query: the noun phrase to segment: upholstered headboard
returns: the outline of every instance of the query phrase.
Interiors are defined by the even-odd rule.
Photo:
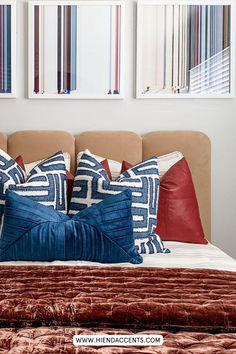
[[[192,174],[200,209],[201,218],[206,238],[210,241],[211,235],[211,146],[209,138],[204,133],[193,131],[159,131],[151,132],[141,137],[133,132],[123,131],[93,131],[81,133],[75,137],[66,132],[60,131],[19,131],[7,137],[0,132],[0,148],[6,151],[14,158],[18,155],[22,155],[26,163],[42,159],[59,150],[71,153],[71,171],[75,172],[76,158],[77,153],[87,148],[93,153],[119,161],[125,160],[134,164],[153,155],[162,155],[177,150],[182,152],[186,158],[190,167]]]

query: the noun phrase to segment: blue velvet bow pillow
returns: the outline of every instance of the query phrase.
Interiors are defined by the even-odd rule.
[[[131,192],[127,190],[121,193],[111,197],[100,203],[90,207],[75,215],[71,218],[49,207],[40,204],[26,197],[22,197],[14,192],[8,190],[6,193],[5,212],[2,234],[0,241],[0,261],[15,261],[19,260],[26,261],[79,260],[94,261],[104,263],[113,263],[128,262],[136,264],[142,263],[142,258],[138,253],[134,245],[131,207],[132,199]]]

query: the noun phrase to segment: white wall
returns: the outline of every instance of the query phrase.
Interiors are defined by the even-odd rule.
[[[74,134],[87,130],[130,130],[142,134],[154,130],[199,130],[205,132],[210,138],[212,142],[212,242],[236,258],[236,133],[236,99],[230,99],[178,99],[134,100],[135,66],[135,1],[127,0],[126,23],[126,96],[125,100],[108,101],[102,100],[93,101],[89,100],[68,101],[38,100],[26,100],[27,84],[27,6],[25,1],[17,0],[18,20],[17,26],[18,32],[17,41],[18,45],[17,60],[17,84],[18,98],[14,100],[0,99],[0,131],[8,134],[18,130],[35,129],[49,129],[66,130]]]

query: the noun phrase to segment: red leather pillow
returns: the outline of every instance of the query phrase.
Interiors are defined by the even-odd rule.
[[[19,156],[15,158],[15,162],[25,171],[25,168],[23,158],[20,154]]]
[[[66,170],[67,186],[67,195],[68,203],[70,203],[71,198],[73,189],[74,181],[74,176],[67,170]]]
[[[107,173],[109,180],[112,181],[112,177],[110,169],[108,162],[108,160],[106,159],[101,162],[101,163]]]
[[[165,173],[160,182],[159,200],[157,217],[158,223],[155,232],[161,236],[162,240],[167,241],[175,241],[200,244],[205,244],[209,243],[205,239],[200,217],[198,204],[192,179],[191,173],[185,158],[183,158],[176,163]],[[123,160],[122,167],[122,172],[133,166]]]
[[[121,174],[127,170],[133,167],[133,165],[126,161],[122,161]]]

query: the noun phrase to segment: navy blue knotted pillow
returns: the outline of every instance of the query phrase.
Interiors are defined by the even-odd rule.
[[[14,192],[8,190],[6,193],[5,212],[2,234],[0,241],[0,261],[15,261],[19,260],[26,261],[79,260],[94,261],[104,263],[117,263],[128,262],[136,264],[142,263],[142,258],[138,253],[134,245],[131,205],[132,201],[131,191],[127,190],[107,199],[82,211],[71,218],[49,207],[40,204],[26,197],[22,197]]]

